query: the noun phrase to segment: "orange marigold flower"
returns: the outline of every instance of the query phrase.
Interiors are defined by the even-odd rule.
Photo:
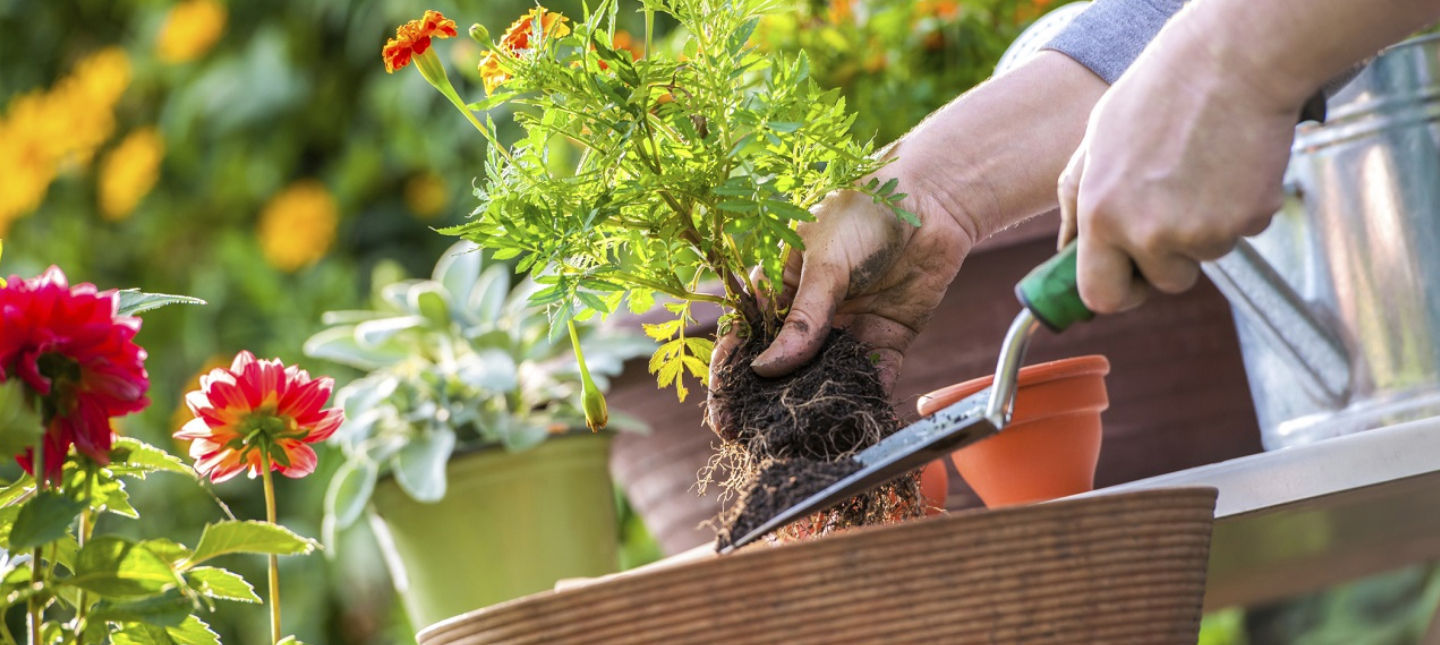
[[[382,57],[388,74],[408,65],[413,57],[424,54],[429,48],[432,38],[448,38],[458,36],[457,27],[455,21],[445,18],[439,11],[427,10],[420,19],[410,21],[398,27],[394,38],[389,38],[382,49]]]
[[[566,18],[562,15],[537,6],[518,19],[507,29],[500,42],[500,46],[516,57],[522,52],[530,49],[532,36],[538,41],[548,38],[561,38],[570,33]],[[540,34],[531,34],[537,19],[540,25]]]
[[[249,351],[241,351],[229,368],[217,368],[200,379],[200,389],[186,394],[186,402],[196,417],[173,435],[176,439],[192,441],[190,450],[197,472],[218,484],[248,469],[251,477],[262,474],[267,456],[271,469],[291,478],[299,478],[313,472],[317,461],[315,452],[307,444],[322,441],[332,435],[343,421],[343,412],[337,408],[323,408],[331,396],[333,381],[327,377],[312,379],[308,373],[293,366],[286,367],[279,359],[258,360]]]
[[[532,48],[532,38],[537,42],[552,38],[560,38],[570,34],[570,29],[564,16],[541,7],[535,7],[512,23],[504,33],[498,45],[500,51],[515,58]],[[493,93],[496,88],[510,79],[509,73],[502,68],[500,58],[493,49],[482,58],[478,66],[487,94]],[[537,34],[532,33],[538,20],[541,31]]]

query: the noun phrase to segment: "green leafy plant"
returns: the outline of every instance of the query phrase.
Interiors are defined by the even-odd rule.
[[[310,338],[305,353],[369,372],[340,389],[337,399],[346,411],[346,421],[334,437],[347,459],[333,479],[326,500],[326,533],[353,523],[363,511],[380,474],[392,471],[400,487],[418,501],[437,501],[446,495],[445,464],[455,450],[494,446],[517,452],[533,447],[551,436],[585,426],[582,403],[583,377],[563,342],[556,342],[544,313],[529,306],[527,300],[540,287],[528,279],[512,285],[512,270],[501,262],[486,266],[475,245],[463,241],[442,254],[429,280],[386,278],[399,272],[383,265],[376,272],[372,310],[327,312],[324,319],[330,327]],[[626,359],[650,353],[654,344],[641,336],[581,325],[576,335],[598,388],[607,388],[609,377],[619,373]],[[617,429],[642,429],[640,422],[618,411],[611,420]]]
[[[530,300],[548,309],[555,325],[628,306],[634,312],[648,311],[661,296],[674,320],[646,328],[661,343],[649,365],[662,386],[673,386],[683,400],[685,374],[706,382],[712,342],[684,335],[696,303],[714,303],[733,313],[723,323],[745,332],[773,333],[783,317],[776,297],[787,255],[804,248],[795,226],[813,218],[809,210],[831,191],[853,188],[890,207],[898,217],[917,224],[915,216],[901,208],[896,181],[856,183],[882,165],[871,146],[850,136],[853,119],[838,91],[824,89],[812,78],[807,56],[773,57],[756,50],[750,39],[762,14],[779,6],[767,0],[650,0],[639,5],[646,19],[646,51],[638,58],[613,46],[618,0],[606,0],[573,25],[540,8],[514,24],[491,48],[480,68],[491,96],[462,108],[489,141],[497,139],[492,121],[480,122],[469,113],[507,105],[525,134],[509,148],[493,146],[476,193],[481,202],[468,223],[444,230],[477,242],[501,259],[512,258],[542,286]],[[678,22],[669,51],[649,46],[657,12]],[[416,67],[448,97],[455,94],[438,63],[421,56]],[[567,164],[552,150],[566,143],[579,150]],[[707,292],[702,283],[709,277],[718,278],[719,288]]]

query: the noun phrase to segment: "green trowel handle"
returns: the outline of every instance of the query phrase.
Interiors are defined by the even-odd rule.
[[[1078,292],[1076,270],[1077,245],[1073,240],[1057,254],[1030,271],[1016,286],[1016,294],[1022,305],[1029,309],[1047,328],[1060,333],[1076,322],[1089,321],[1094,315],[1084,304]]]

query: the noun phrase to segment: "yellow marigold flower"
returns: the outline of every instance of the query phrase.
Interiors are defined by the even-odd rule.
[[[258,228],[259,239],[263,255],[270,265],[287,272],[293,272],[312,264],[325,255],[334,238],[338,222],[338,210],[334,199],[320,181],[309,179],[295,182],[274,197],[262,212]]]
[[[535,7],[515,21],[509,26],[497,46],[498,50],[487,52],[480,62],[478,68],[487,93],[491,93],[502,84],[510,79],[510,74],[501,66],[500,54],[516,58],[536,44],[548,39],[561,38],[569,34],[568,19],[561,14],[547,10],[543,7]],[[540,29],[539,34],[532,33],[538,21]]]
[[[427,171],[410,178],[406,183],[404,189],[404,198],[409,210],[417,216],[423,219],[430,219],[437,215],[447,206],[449,196],[447,187],[443,179],[435,173]]]
[[[222,35],[227,22],[227,12],[225,6],[216,0],[188,0],[172,7],[165,19],[156,44],[156,53],[161,60],[172,63],[180,63],[195,60],[210,50]]]
[[[142,198],[150,192],[157,180],[165,149],[163,138],[154,127],[148,127],[133,132],[105,156],[100,165],[99,182],[99,198],[102,216],[112,221],[119,221],[129,217]]]
[[[130,82],[129,57],[119,48],[106,48],[81,60],[71,74],[58,81],[49,90],[26,92],[13,99],[0,119],[0,157],[8,161],[6,171],[0,174],[0,233],[6,231],[11,222],[37,208],[43,200],[50,184],[64,166],[86,166],[98,147],[109,138],[114,128],[114,107]]]

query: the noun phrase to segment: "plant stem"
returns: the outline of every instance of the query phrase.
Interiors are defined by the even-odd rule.
[[[30,645],[39,645],[42,640],[42,607],[34,594],[27,601]],[[45,435],[43,432],[33,451],[32,470],[35,476],[37,494],[45,488],[46,479],[45,468]],[[35,547],[32,552],[32,562],[31,579],[32,585],[40,584],[43,579],[41,560],[41,547]]]
[[[271,625],[272,643],[279,643],[281,636],[281,611],[279,593],[278,557],[274,554],[269,554],[268,578]],[[268,453],[262,452],[262,478],[266,508],[266,521],[273,525],[277,523],[276,505],[270,459]]]
[[[508,151],[478,119],[451,86],[442,88],[437,87],[445,97],[463,114],[491,145],[497,151],[508,161],[514,161]]]
[[[0,636],[3,636],[4,640],[3,642],[9,645],[17,645],[17,642],[12,634],[3,620],[0,620]]]

